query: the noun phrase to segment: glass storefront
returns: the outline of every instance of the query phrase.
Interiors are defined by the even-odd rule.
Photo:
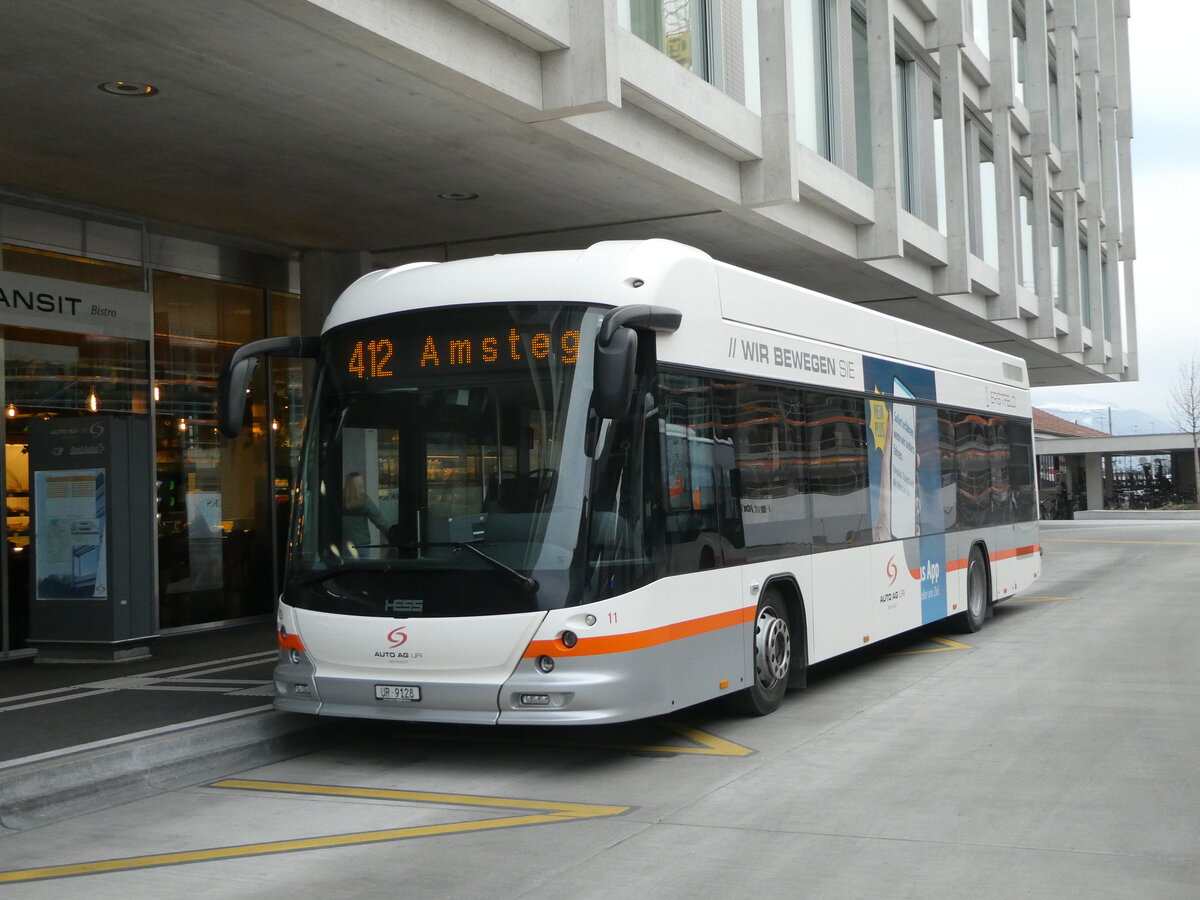
[[[155,432],[158,492],[160,628],[170,628],[245,617],[272,611],[272,569],[254,563],[271,555],[271,533],[268,498],[260,487],[267,483],[268,445],[263,408],[250,404],[251,424],[236,441],[226,441],[216,429],[216,384],[221,363],[239,344],[265,336],[263,290],[190,276],[155,271],[153,275],[156,403]]]
[[[273,334],[299,334],[300,306],[298,293],[207,277],[23,245],[7,233],[0,259],[0,276],[4,277],[0,306],[34,311],[53,294],[59,307],[75,313],[92,303],[77,300],[72,285],[94,285],[108,297],[127,297],[138,308],[146,340],[116,335],[103,319],[92,329],[82,315],[68,324],[49,320],[45,328],[27,327],[20,315],[0,322],[0,359],[4,366],[3,407],[5,536],[7,550],[0,578],[4,588],[0,619],[0,656],[21,654],[29,638],[30,586],[30,423],[42,418],[103,416],[151,420],[157,499],[145,516],[154,516],[158,551],[145,557],[147,576],[156,571],[155,630],[198,627],[271,614],[277,592],[280,566],[261,565],[264,559],[280,562],[304,413],[304,371],[301,363],[275,360],[259,369],[248,406],[246,426],[235,442],[219,437],[216,427],[216,385],[221,364],[238,344]],[[13,290],[13,284],[35,284],[39,293]]]

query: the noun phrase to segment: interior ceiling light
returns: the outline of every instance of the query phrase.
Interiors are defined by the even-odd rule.
[[[98,85],[99,89],[108,93],[121,96],[151,96],[158,93],[158,88],[150,84],[120,80],[105,82]]]
[[[457,201],[462,201],[478,199],[479,194],[470,192],[443,192],[436,195],[439,199]]]

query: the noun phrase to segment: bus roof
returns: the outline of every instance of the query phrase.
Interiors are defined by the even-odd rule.
[[[800,347],[782,348],[772,340],[800,339],[807,346],[865,354],[1005,385],[1021,393],[1029,387],[1024,361],[1019,358],[843,300],[716,261],[702,250],[667,240],[654,239],[638,241],[606,241],[581,250],[505,254],[441,263],[417,263],[368,273],[349,286],[335,303],[325,323],[325,329],[372,316],[414,309],[493,302],[582,302],[601,305],[651,304],[677,308],[684,316],[677,333],[659,337],[659,357],[665,361],[701,368],[748,372],[746,353],[754,342],[768,355],[810,352]],[[752,365],[751,373],[772,374]],[[1028,398],[1018,405],[1028,414]]]

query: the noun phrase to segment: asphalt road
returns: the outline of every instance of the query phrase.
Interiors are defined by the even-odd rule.
[[[565,730],[421,728],[379,725],[336,747],[0,837],[0,896],[55,899],[69,892],[90,897],[668,897],[959,898],[1192,898],[1200,896],[1200,622],[1200,522],[1157,523],[1045,523],[1045,575],[1031,591],[1008,603],[974,636],[927,629],[822,665],[774,716],[748,720],[711,705],[629,726]],[[30,880],[5,886],[17,868]]]

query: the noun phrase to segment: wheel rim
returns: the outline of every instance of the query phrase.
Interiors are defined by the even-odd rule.
[[[765,606],[760,610],[756,623],[755,652],[756,677],[761,688],[767,691],[774,689],[789,674],[791,653],[790,634],[786,620],[779,616],[776,610],[769,606]]]
[[[970,614],[977,620],[984,615],[986,602],[984,578],[982,576],[982,566],[976,558],[972,558],[968,573],[968,606]]]

